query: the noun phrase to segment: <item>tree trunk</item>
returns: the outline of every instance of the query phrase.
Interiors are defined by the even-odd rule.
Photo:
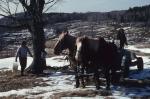
[[[42,14],[43,16],[43,10],[45,2],[45,0],[29,0],[30,2],[29,6],[26,1],[27,0],[19,0],[22,5],[26,10],[26,13],[31,20],[30,20],[28,24],[28,28],[32,36],[33,42],[33,53],[34,53],[33,57],[33,61],[30,67],[28,68],[29,70],[30,71],[35,74],[43,73],[43,70],[46,64],[45,63],[45,59],[42,59],[41,54],[44,50],[45,46],[45,40],[43,23],[43,19]]]
[[[42,52],[45,48],[45,42],[44,29],[42,23],[43,22],[35,22],[35,20],[31,26],[30,30],[33,40],[33,55],[34,53],[33,57],[33,61],[30,67],[31,67],[30,70],[32,73],[37,74],[43,73],[43,70],[46,64],[43,62],[45,62],[45,58],[44,61],[41,57],[41,54]]]

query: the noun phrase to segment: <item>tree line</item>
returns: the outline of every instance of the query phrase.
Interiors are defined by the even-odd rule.
[[[136,7],[130,8],[127,10],[114,11],[108,12],[95,12],[79,13],[73,12],[75,13],[45,13],[43,16],[44,24],[46,25],[50,24],[52,25],[56,23],[69,21],[78,20],[87,21],[91,21],[100,22],[105,20],[107,21],[109,20],[117,22],[144,22],[148,25],[150,25],[150,5],[145,5],[147,6]],[[15,23],[15,21],[10,19],[11,18],[4,17],[0,19],[0,24],[5,24],[3,25],[5,26],[0,26],[0,33],[2,32],[16,30],[21,30],[23,27],[18,25],[19,24]],[[23,23],[28,22],[25,20],[28,20],[27,17],[24,17],[24,13],[18,13],[16,16],[18,20],[22,22]],[[14,28],[11,26],[17,25],[19,26],[17,27],[19,28]],[[10,26],[13,28],[8,27],[9,26]],[[5,25],[7,25],[7,26],[6,28]]]
[[[137,7],[130,8],[120,17],[122,17],[121,20],[123,22],[150,22],[150,5],[145,5],[147,6]]]
[[[110,20],[118,22],[144,22],[148,24],[150,24],[150,5],[145,5],[147,6],[137,7],[130,8],[127,10],[114,11],[108,12],[95,12],[79,13],[75,13],[77,12],[71,13],[45,13],[43,16],[44,23],[45,25],[50,24],[51,24],[51,25],[59,22],[63,22],[76,20],[89,21],[93,21],[100,22],[106,20],[106,21]],[[16,25],[15,21],[12,20],[8,18],[3,17],[5,18],[1,18],[0,21],[1,24],[5,24],[12,26],[12,25]],[[23,14],[25,13],[18,13],[17,16],[18,20],[21,20],[23,22],[27,22],[26,19],[28,17],[22,17],[24,16]],[[4,29],[0,29],[1,30],[0,32],[3,32],[9,30],[6,28],[5,30],[5,27],[0,27]],[[19,29],[22,27],[18,26]]]

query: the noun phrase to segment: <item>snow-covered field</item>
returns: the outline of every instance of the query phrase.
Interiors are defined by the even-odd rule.
[[[66,57],[62,56],[57,56],[50,58],[46,58],[46,60],[47,66],[56,67],[60,67],[64,66],[69,65],[69,62],[64,59]],[[17,63],[15,61],[15,57],[8,57],[10,58],[6,58],[0,59],[0,70],[8,70],[12,69],[14,63]],[[28,57],[27,60],[27,68],[31,63],[33,59],[32,58],[32,57]],[[18,62],[17,61],[18,67],[19,71],[20,70],[20,66],[19,62]],[[19,61],[19,58],[18,60]]]
[[[14,95],[22,95],[27,97],[28,98],[36,98],[40,96],[44,98],[42,99],[50,99],[50,96],[54,93],[69,91],[88,90],[95,90],[95,86],[94,85],[88,86],[84,89],[80,88],[76,88],[74,87],[75,83],[74,75],[69,75],[63,74],[59,72],[57,72],[53,74],[48,76],[49,77],[39,77],[41,78],[48,84],[50,85],[45,87],[40,87],[38,86],[26,89],[21,89],[8,91],[6,92],[0,92],[0,97]],[[129,99],[133,96],[140,96],[138,97],[145,96],[149,96],[150,98],[150,86],[146,86],[141,88],[137,87],[129,87],[131,88],[120,86],[111,86],[111,89],[112,95],[107,97],[112,97],[116,99]],[[135,72],[130,72],[130,78],[137,79],[150,79],[150,57],[146,56],[142,56],[144,60],[144,69],[145,70],[134,73]],[[57,57],[47,58],[46,61],[48,66],[57,66],[59,67],[64,66],[69,64],[66,60],[62,59],[65,57],[63,56],[55,56]],[[0,59],[0,70],[7,70],[12,68],[15,58],[13,57],[9,57],[11,58]],[[106,96],[98,96],[94,97],[64,97],[61,99],[101,99],[106,98]],[[134,46],[128,46],[127,49],[136,50],[146,53],[150,53],[150,48],[145,49],[143,48],[137,48]],[[31,63],[33,58],[29,57],[28,57],[28,67]],[[136,69],[136,67],[131,68],[134,69]],[[103,85],[102,87],[104,87]]]

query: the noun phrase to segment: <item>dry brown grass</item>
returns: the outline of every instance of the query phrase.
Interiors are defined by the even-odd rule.
[[[43,99],[43,97],[30,98],[28,98],[25,96],[12,95],[9,96],[1,97],[0,98],[1,99]]]
[[[19,72],[15,74],[10,71],[1,71],[0,74],[1,75],[0,78],[0,92],[6,92],[4,91],[14,90],[26,88],[31,88],[37,86],[49,86],[41,79],[37,79],[37,76],[32,74],[29,74],[24,76],[20,76],[20,72]]]
[[[23,96],[12,95],[10,96],[6,96],[8,97],[4,96],[6,97],[0,97],[0,99],[25,99],[25,96]]]
[[[54,93],[51,97],[51,99],[61,99],[61,97],[95,97],[97,95],[103,96],[107,96],[112,95],[110,91],[106,91],[102,90],[104,91],[89,90],[80,90],[76,91],[69,91],[57,93]]]

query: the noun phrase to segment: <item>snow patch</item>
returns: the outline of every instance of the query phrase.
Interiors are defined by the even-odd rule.
[[[46,62],[47,66],[55,67],[59,67],[68,66],[69,64],[69,62],[64,59],[64,56],[54,56],[56,57],[46,58]],[[15,64],[16,62],[15,61],[15,57],[8,57],[10,58],[6,58],[0,59],[0,70],[12,70],[14,62]],[[32,63],[33,59],[32,57],[27,57],[27,67]],[[18,66],[18,70],[22,69],[20,67],[20,66],[19,62],[17,62]]]
[[[128,49],[138,51],[149,54],[150,52],[150,48],[137,48],[134,46],[129,46],[125,48]]]

